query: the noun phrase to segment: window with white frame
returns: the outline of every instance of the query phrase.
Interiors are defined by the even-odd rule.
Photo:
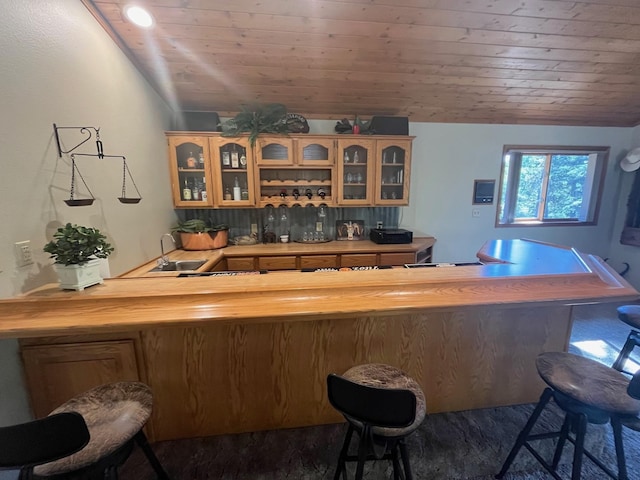
[[[556,147],[534,146],[504,146],[496,226],[581,225],[596,224],[609,149],[608,147]]]

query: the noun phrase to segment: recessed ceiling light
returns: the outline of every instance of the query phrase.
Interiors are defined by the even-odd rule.
[[[152,26],[154,22],[152,15],[148,11],[141,7],[133,5],[129,5],[124,8],[124,13],[127,18],[134,24],[144,28],[148,28]]]

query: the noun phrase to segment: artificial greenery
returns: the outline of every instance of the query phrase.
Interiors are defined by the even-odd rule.
[[[217,231],[228,230],[228,226],[225,224],[221,224],[210,226],[207,223],[207,222],[201,219],[191,219],[183,222],[179,222],[176,226],[172,228],[172,232],[193,233],[197,233],[212,232]]]
[[[287,123],[287,111],[285,106],[275,102],[274,104],[249,106],[242,106],[242,111],[233,118],[222,123],[222,136],[236,136],[243,133],[249,133],[249,140],[252,148],[255,144],[255,141],[259,134],[264,133],[287,134],[289,130]]]
[[[95,258],[107,258],[113,251],[113,247],[106,241],[106,237],[97,229],[68,223],[64,227],[60,227],[53,235],[54,239],[45,245],[43,250],[50,254],[50,258],[53,258],[57,264],[68,265],[73,265],[82,264]]]

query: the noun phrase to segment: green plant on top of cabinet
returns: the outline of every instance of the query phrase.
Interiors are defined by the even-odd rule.
[[[337,146],[338,169],[337,174],[337,204],[344,206],[360,206],[373,205],[373,181],[375,173],[375,141],[358,136],[345,137],[338,139]]]
[[[211,160],[213,164],[215,192],[215,205],[221,207],[243,208],[255,206],[254,171],[253,153],[247,137],[227,137],[218,136],[210,138]]]
[[[256,158],[257,168],[256,177],[258,206],[272,205],[303,206],[325,204],[329,206],[335,205],[335,187],[334,176],[335,154],[335,138],[328,136],[303,136],[290,138],[266,136],[258,139],[256,147]]]
[[[378,139],[376,142],[376,171],[375,194],[374,203],[377,205],[408,205],[411,151],[412,139],[395,139]]]
[[[211,190],[213,185],[211,167],[209,159],[210,155],[208,138],[204,136],[169,136],[168,141],[171,183],[174,206],[178,208],[195,208],[212,207],[215,192]]]

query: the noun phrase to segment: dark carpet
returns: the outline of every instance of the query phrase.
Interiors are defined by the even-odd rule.
[[[245,480],[297,479],[304,480],[332,479],[345,428],[343,424],[174,441],[158,442],[152,446],[173,480],[210,479]],[[533,409],[533,405],[518,406],[428,415],[421,428],[407,440],[415,479],[457,479],[490,480],[498,472],[516,437]],[[612,365],[630,329],[617,319],[614,305],[576,307],[570,351],[596,359],[608,365]],[[614,472],[616,463],[610,426],[589,426],[588,445]],[[505,480],[534,480],[551,478],[523,448]],[[626,456],[631,480],[640,480],[640,433],[625,431]],[[121,480],[142,480],[154,478],[150,468],[138,450],[121,469]],[[379,461],[368,465],[364,475],[368,480],[393,478],[392,471],[387,462]],[[559,428],[562,417],[558,409],[548,409],[538,424],[538,429]],[[600,480],[607,477],[586,458],[582,478],[586,480]],[[572,451],[566,446],[559,472],[565,479],[570,477]],[[539,442],[548,460],[553,448],[553,439]],[[633,370],[638,367],[631,361],[626,367]]]

